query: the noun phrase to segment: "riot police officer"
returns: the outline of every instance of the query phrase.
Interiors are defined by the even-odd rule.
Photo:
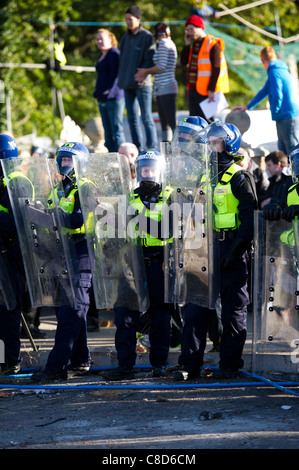
[[[19,196],[22,196],[22,187],[25,194],[32,194],[34,190],[32,185],[28,178],[19,170],[11,171],[5,179],[1,164],[0,171],[0,247],[1,252],[0,256],[1,270],[7,273],[7,287],[1,286],[6,289],[6,292],[1,291],[0,312],[0,338],[3,342],[5,347],[4,354],[5,362],[1,364],[2,375],[16,374],[20,369],[21,358],[20,353],[20,330],[22,306],[22,287],[25,275],[21,252],[18,239],[16,227],[8,190],[8,185],[16,185],[18,188]],[[6,134],[0,134],[0,159],[13,159],[18,157],[18,151],[17,144],[13,137]],[[4,301],[5,295],[10,296],[9,302],[11,306]]]
[[[214,189],[213,204],[214,229],[218,235],[220,247],[220,294],[222,310],[221,315],[223,332],[221,337],[219,369],[213,374],[219,378],[229,378],[237,376],[238,372],[243,366],[242,352],[246,338],[246,329],[247,307],[249,300],[247,284],[248,269],[247,267],[248,255],[253,237],[253,215],[257,205],[255,185],[250,174],[236,163],[241,158],[237,154],[241,140],[240,132],[236,126],[215,121],[206,128],[206,137],[209,145],[218,154],[218,183]],[[206,342],[206,337],[211,311],[207,308],[188,303],[183,308],[184,325],[182,334],[181,353],[177,370],[173,374],[175,380],[187,380],[200,376]]]
[[[87,341],[87,333],[86,320],[92,286],[92,278],[84,227],[73,161],[73,155],[88,157],[89,153],[87,149],[83,144],[76,142],[67,142],[56,151],[56,158],[58,173],[62,176],[62,180],[54,188],[54,195],[63,217],[63,226],[73,238],[75,244],[78,266],[73,280],[75,288],[75,308],[71,305],[66,305],[56,308],[57,324],[54,347],[49,354],[45,368],[41,372],[33,374],[31,378],[35,382],[44,382],[65,380],[68,376],[68,371],[79,373],[87,373],[90,367],[90,356]]]
[[[163,214],[163,203],[161,189],[161,176],[164,163],[164,159],[158,151],[149,149],[140,153],[135,162],[136,168],[136,173],[139,185],[134,191],[130,203],[139,218],[139,226],[135,226],[142,243],[150,303],[147,313],[150,319],[150,328],[149,332],[150,348],[149,358],[153,369],[153,377],[165,376],[171,333],[170,322],[174,309],[173,304],[164,304],[163,245],[169,241],[169,234],[162,233],[161,229]],[[140,312],[126,307],[118,306],[114,308],[116,332],[115,337],[115,345],[117,353],[118,367],[102,375],[107,380],[121,380],[134,378],[134,367],[136,359],[136,335],[140,316]],[[171,189],[165,197],[171,196]],[[154,234],[150,231],[155,225]]]

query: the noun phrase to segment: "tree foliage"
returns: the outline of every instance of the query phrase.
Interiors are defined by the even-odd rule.
[[[119,39],[126,30],[124,23],[124,12],[127,7],[122,0],[64,0],[57,2],[48,2],[48,0],[0,0],[0,62],[18,64],[22,63],[35,64],[45,64],[52,56],[50,24],[54,23],[56,34],[62,37],[65,43],[64,51],[69,65],[94,66],[97,60],[98,54],[95,39],[96,31],[100,26],[94,23],[100,22],[115,23],[104,26],[112,30]],[[61,124],[58,111],[53,114],[52,90],[56,88],[62,92],[65,112],[82,128],[89,119],[99,114],[96,100],[92,96],[96,77],[94,72],[77,73],[72,71],[55,72],[46,68],[27,69],[18,67],[11,68],[1,67],[0,76],[5,86],[5,93],[11,95],[13,133],[16,137],[29,133],[36,129],[38,135],[55,136],[55,129],[60,130]],[[194,0],[178,0],[150,1],[141,0],[137,3],[141,7],[144,22],[152,22],[144,26],[153,31],[153,24],[159,21],[180,23],[171,25],[172,38],[180,52],[184,38],[184,20],[189,16],[191,7],[200,6],[202,2]],[[287,37],[297,34],[298,16],[298,2],[294,0],[286,0],[282,2],[275,0],[258,7],[240,12],[240,16],[258,26],[276,34],[277,18],[279,18],[283,37]],[[241,25],[234,17],[228,15],[210,21],[221,30],[244,42],[261,46],[268,44],[276,46],[277,42]],[[245,103],[252,94],[246,85],[236,75],[232,74],[235,92],[230,95],[230,104],[237,100]],[[178,107],[185,110],[185,71],[178,66],[177,71],[177,79],[179,83]],[[7,125],[5,103],[0,103],[0,131],[5,130]],[[228,8],[249,4],[250,1],[222,0]],[[222,1],[209,1],[209,5],[222,12],[219,5]]]

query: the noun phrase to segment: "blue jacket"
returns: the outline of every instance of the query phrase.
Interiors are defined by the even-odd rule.
[[[268,75],[268,79],[263,87],[251,101],[247,106],[249,110],[255,107],[268,96],[272,118],[272,120],[276,121],[293,119],[295,117],[299,115],[299,105],[294,96],[295,93],[293,87],[292,78],[286,64],[280,60],[276,59],[271,61],[267,70]]]

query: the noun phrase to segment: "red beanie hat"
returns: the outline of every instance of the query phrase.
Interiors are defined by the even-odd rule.
[[[205,25],[203,20],[200,16],[196,15],[194,15],[190,17],[186,20],[185,26],[189,25],[189,24],[194,26],[198,28],[205,29]]]

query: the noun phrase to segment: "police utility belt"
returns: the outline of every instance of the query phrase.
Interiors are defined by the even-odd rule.
[[[218,239],[219,241],[223,241],[226,239],[235,239],[237,236],[237,230],[219,230],[221,231],[217,231]]]

